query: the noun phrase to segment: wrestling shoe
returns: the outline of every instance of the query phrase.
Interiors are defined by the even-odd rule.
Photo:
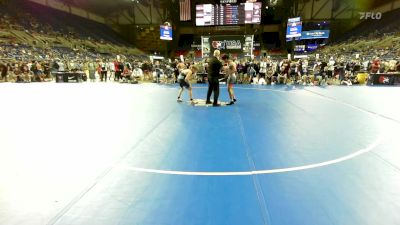
[[[218,104],[213,104],[213,107],[218,107],[222,105],[220,104],[216,103]]]
[[[212,104],[214,103],[210,101],[206,101],[206,104]]]
[[[234,101],[231,101],[231,102],[226,105],[234,105],[235,104]]]
[[[183,102],[183,99],[182,101],[179,97],[177,100],[177,102],[181,103],[179,102]]]

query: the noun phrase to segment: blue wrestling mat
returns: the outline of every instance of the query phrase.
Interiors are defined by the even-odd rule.
[[[71,142],[70,147],[58,152],[68,163],[51,165],[60,183],[76,183],[62,202],[53,210],[47,209],[48,216],[41,220],[35,219],[50,225],[205,225],[374,225],[378,224],[393,225],[400,224],[400,146],[398,140],[400,129],[400,89],[388,87],[351,87],[235,86],[234,91],[238,100],[235,105],[223,107],[195,107],[185,102],[189,99],[186,89],[182,96],[184,103],[176,103],[178,86],[144,85],[140,86],[105,84],[93,85],[82,84],[75,86],[62,86],[65,95],[55,94],[59,102],[50,110],[57,115],[72,115],[74,109],[87,116],[75,127],[84,138],[61,140],[48,148]],[[207,87],[199,85],[193,88],[194,99],[205,100]],[[51,128],[57,133],[70,126],[71,119]],[[227,89],[221,86],[220,100],[228,102]],[[29,210],[19,209],[18,215],[29,219]],[[41,92],[60,91],[51,86],[43,88]],[[0,209],[11,215],[13,211],[3,204]],[[7,216],[4,225],[17,220],[12,216]],[[43,145],[35,142],[29,152]],[[69,168],[68,172],[60,173],[60,167]],[[70,101],[78,92],[81,98]],[[60,190],[54,198],[65,193]]]

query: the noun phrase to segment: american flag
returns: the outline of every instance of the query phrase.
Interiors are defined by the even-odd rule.
[[[191,1],[189,0],[179,0],[180,8],[180,21],[187,21],[191,20]]]

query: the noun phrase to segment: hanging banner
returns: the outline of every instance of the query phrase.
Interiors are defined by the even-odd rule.
[[[160,26],[160,39],[163,40],[172,40],[172,27],[170,26]]]
[[[310,52],[314,51],[318,49],[318,44],[308,44],[307,47],[307,51]]]
[[[307,39],[325,39],[329,38],[330,32],[330,30],[313,30],[309,31],[305,31],[301,32],[301,38],[302,40]]]
[[[302,34],[302,22],[299,16],[295,18],[290,18],[288,19],[287,28],[286,36],[287,40],[289,38],[300,37]]]

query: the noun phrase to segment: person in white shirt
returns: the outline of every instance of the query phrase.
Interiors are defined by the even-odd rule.
[[[132,77],[135,79],[143,80],[144,76],[142,69],[138,66],[135,66],[134,70],[132,72]]]
[[[58,71],[61,72],[65,71],[65,64],[60,60],[57,61],[58,67]]]
[[[33,65],[31,61],[30,60],[27,64],[28,70],[31,71],[32,65]]]
[[[332,78],[332,77],[334,73],[335,63],[336,63],[333,57],[332,56],[329,60],[327,67],[328,73],[327,72],[328,78]]]
[[[74,61],[72,59],[69,63],[69,67],[68,65],[70,71],[72,71],[76,69],[76,65]]]
[[[259,82],[258,80],[259,84],[265,85],[263,84],[267,83],[265,81],[265,77],[267,70],[267,58],[264,58],[260,63],[259,78]]]
[[[112,77],[115,78],[115,66],[114,62],[110,60],[108,63],[108,68],[110,76],[109,74],[109,79],[110,81]]]

